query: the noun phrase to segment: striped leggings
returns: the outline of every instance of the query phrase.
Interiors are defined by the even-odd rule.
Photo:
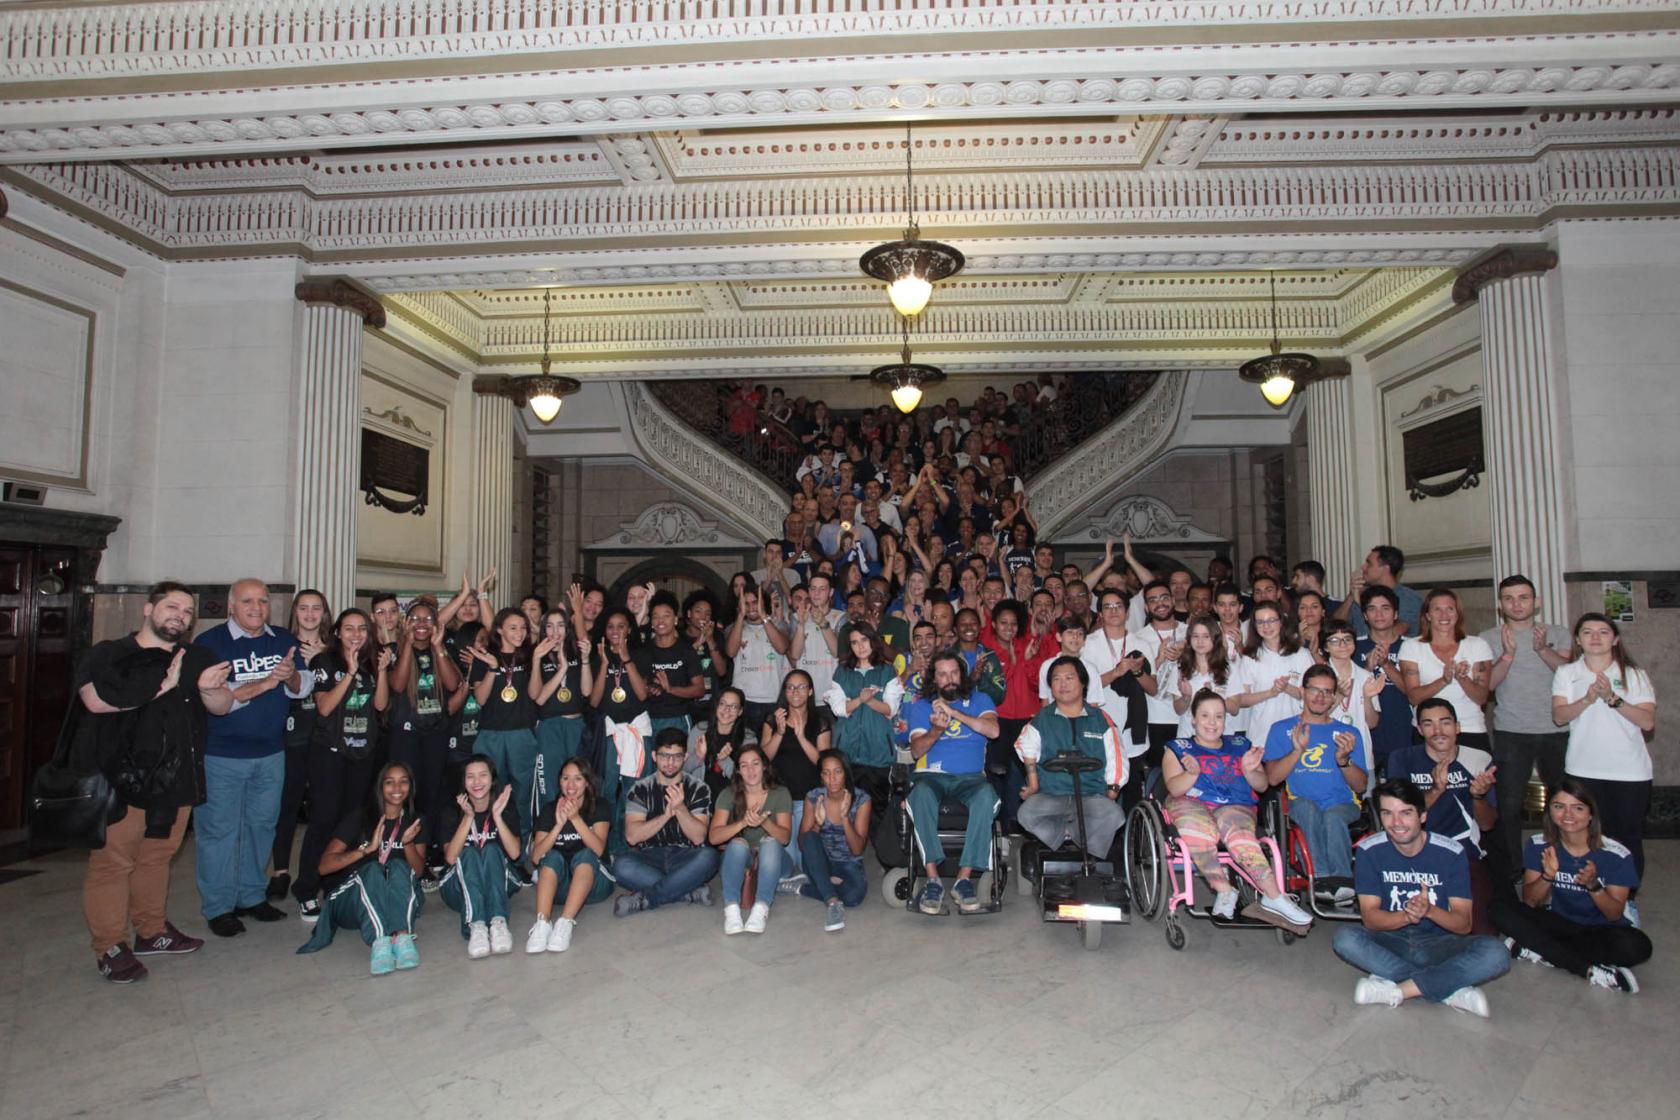
[[[1232,884],[1217,856],[1221,841],[1234,861],[1257,883],[1264,884],[1272,882],[1272,868],[1256,836],[1256,814],[1253,806],[1213,805],[1184,797],[1168,797],[1167,808],[1180,838],[1194,863],[1210,887],[1216,891],[1230,890]]]

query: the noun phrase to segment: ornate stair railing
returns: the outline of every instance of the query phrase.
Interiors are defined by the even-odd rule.
[[[1159,373],[1081,373],[1065,379],[1057,400],[1033,413],[1033,419],[1011,443],[1015,473],[1028,482],[1123,416],[1149,393]],[[732,424],[733,390],[737,382],[721,380],[680,380],[653,382],[647,389],[686,425],[739,458],[773,484],[790,493],[796,486],[796,472],[804,457],[797,438],[789,428],[761,417],[753,424]],[[864,410],[830,410],[830,422],[853,421],[862,416]],[[782,386],[797,396],[797,383]]]

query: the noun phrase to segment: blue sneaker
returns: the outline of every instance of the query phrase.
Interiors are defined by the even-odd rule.
[[[971,879],[967,878],[958,878],[953,882],[952,893],[960,910],[967,912],[975,912],[981,908],[975,887]]]
[[[392,939],[388,937],[382,937],[375,940],[372,946],[370,962],[370,971],[372,975],[377,976],[388,975],[396,969],[396,960],[393,947]]]
[[[410,933],[402,933],[397,935],[392,939],[395,961],[395,967],[400,970],[406,970],[416,968],[420,962],[414,936]]]
[[[937,915],[943,910],[943,902],[944,890],[940,879],[930,879],[920,894],[918,902],[918,907],[924,914]]]

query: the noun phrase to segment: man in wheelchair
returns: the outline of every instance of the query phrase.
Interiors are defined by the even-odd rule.
[[[968,811],[959,872],[951,887],[959,909],[973,914],[983,908],[972,875],[991,870],[992,828],[999,801],[985,773],[987,743],[1000,733],[992,699],[975,689],[960,655],[947,650],[934,656],[922,695],[905,707],[910,749],[914,762],[907,805],[928,878],[916,905],[926,914],[939,914],[944,906],[940,867],[946,855],[938,833],[941,804],[963,804]]]
[[[1312,863],[1316,889],[1338,906],[1354,901],[1352,844],[1349,829],[1362,815],[1356,796],[1365,792],[1368,777],[1357,756],[1358,737],[1351,728],[1330,718],[1338,697],[1336,672],[1328,666],[1320,664],[1305,670],[1301,679],[1303,714],[1272,724],[1265,747],[1266,780],[1272,785],[1286,784],[1289,797],[1289,816],[1304,836]]]
[[[1127,762],[1116,724],[1103,710],[1086,702],[1091,673],[1078,657],[1063,655],[1050,664],[1048,681],[1053,703],[1044,707],[1023,729],[1014,746],[1027,772],[1018,819],[1020,824],[1053,851],[1076,838],[1072,776],[1038,768],[1039,760],[1072,751],[1103,760],[1102,780],[1082,784],[1088,850],[1095,859],[1105,859],[1125,819],[1117,802],[1119,790],[1126,780]]]

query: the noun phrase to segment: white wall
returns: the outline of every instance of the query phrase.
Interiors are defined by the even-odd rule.
[[[1551,288],[1561,312],[1566,386],[1564,472],[1570,482],[1577,521],[1567,543],[1566,568],[1574,571],[1668,569],[1680,566],[1680,322],[1680,221],[1619,223],[1561,222],[1556,232],[1560,263]]]

